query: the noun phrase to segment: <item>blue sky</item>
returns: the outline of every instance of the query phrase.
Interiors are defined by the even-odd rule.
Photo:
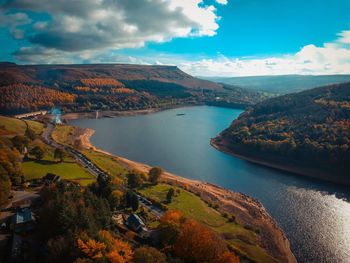
[[[113,63],[175,64],[185,71],[195,75],[226,76],[297,74],[338,74],[350,73],[350,0],[345,0],[281,0],[219,0],[215,1],[187,0],[122,0],[116,1],[106,0],[96,1],[92,0],[78,1],[58,0],[54,2],[47,0],[0,0],[1,5],[0,14],[0,55],[2,61],[13,61],[19,63]]]

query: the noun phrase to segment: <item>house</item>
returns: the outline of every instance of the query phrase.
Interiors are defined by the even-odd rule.
[[[60,176],[52,173],[48,173],[42,178],[45,184],[47,185],[58,182],[61,180]]]
[[[19,233],[28,231],[33,229],[34,218],[32,212],[30,208],[25,208],[16,212],[12,219],[12,229],[13,229],[15,233]]]
[[[149,232],[146,226],[142,220],[141,220],[139,216],[135,214],[131,214],[128,218],[127,221],[127,225],[134,231],[140,234],[140,236],[147,236]]]

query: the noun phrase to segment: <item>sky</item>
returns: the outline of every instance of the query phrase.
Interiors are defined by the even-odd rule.
[[[175,65],[186,72],[196,76],[239,76],[301,74],[312,75],[335,74],[350,74],[350,0],[153,0],[0,0],[0,61],[9,61],[22,64],[83,63],[121,63]]]

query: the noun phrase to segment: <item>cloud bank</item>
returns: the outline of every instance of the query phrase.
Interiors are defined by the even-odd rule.
[[[331,74],[350,74],[350,30],[340,32],[337,39],[330,43],[325,43],[321,46],[317,46],[310,44],[303,47],[297,53],[278,56],[274,56],[262,58],[228,58],[222,55],[214,58],[203,59],[195,61],[183,61],[180,65],[181,69],[192,74],[199,76],[246,76],[269,75],[296,74],[310,74],[314,75]]]
[[[203,0],[82,0],[78,1],[64,0],[57,1],[47,0],[9,0],[2,7],[0,15],[0,26],[11,27],[10,31],[14,38],[26,40],[29,44],[17,51],[15,55],[18,60],[31,63],[40,62],[43,58],[40,54],[46,56],[50,54],[56,58],[64,57],[68,60],[72,60],[77,57],[86,58],[93,52],[105,52],[122,49],[143,47],[146,42],[155,42],[159,43],[169,41],[174,38],[183,37],[190,37],[213,36],[218,28],[217,22],[219,18],[216,13],[216,8],[212,5],[204,5]],[[30,18],[29,12],[39,14],[35,18]]]

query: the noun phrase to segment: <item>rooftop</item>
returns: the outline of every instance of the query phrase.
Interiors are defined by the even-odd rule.
[[[25,208],[27,209],[21,209],[23,210],[19,211],[15,214],[14,221],[15,224],[19,224],[29,222],[33,220],[33,218],[32,214],[31,209]]]

